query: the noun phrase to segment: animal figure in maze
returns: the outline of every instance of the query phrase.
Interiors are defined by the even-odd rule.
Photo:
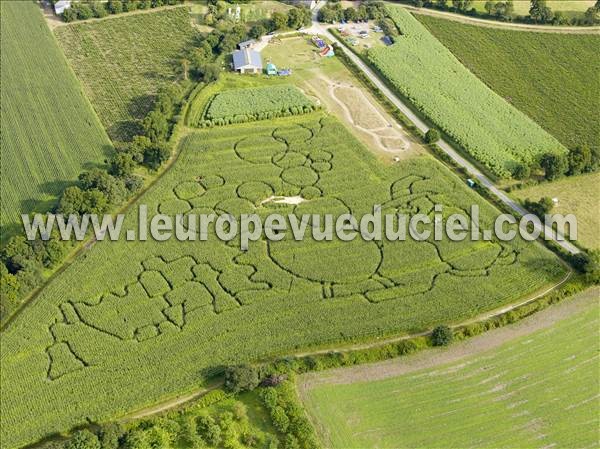
[[[168,261],[159,255],[142,262],[143,270],[136,281],[125,286],[122,292],[109,292],[95,299],[86,301],[71,301],[60,304],[61,318],[49,327],[54,342],[45,350],[49,359],[48,378],[54,380],[65,374],[102,361],[102,348],[108,349],[117,342],[139,342],[183,329],[189,317],[195,314],[221,313],[241,305],[242,301],[237,297],[240,293],[268,289],[268,284],[247,279],[253,272],[252,268],[241,264],[234,264],[230,270],[220,270],[207,263],[198,262],[189,255]],[[88,348],[79,347],[78,342],[83,334],[90,338],[106,341],[92,354]]]

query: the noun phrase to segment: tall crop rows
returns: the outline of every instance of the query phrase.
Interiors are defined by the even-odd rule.
[[[531,163],[546,152],[563,152],[567,150],[558,141],[529,118],[491,90],[466,68],[407,11],[398,7],[389,7],[388,11],[402,34],[398,36],[392,46],[371,49],[368,54],[370,60],[398,91],[450,136],[474,158],[499,177],[508,177],[517,163]]]
[[[78,77],[82,82],[86,93],[111,137],[118,140],[125,140],[135,134],[139,127],[139,120],[143,119],[152,107],[154,97],[160,88],[173,82],[174,67],[179,67],[183,50],[195,34],[187,9],[181,8],[138,14],[89,23],[76,23],[57,28],[55,34]]]
[[[53,206],[56,198],[66,184],[74,180],[85,164],[101,163],[110,147],[110,143],[91,107],[45,23],[38,6],[31,2],[1,2],[1,108],[2,112],[1,129],[1,187],[2,195],[0,221],[4,231],[16,226],[20,213],[47,210]]]
[[[311,112],[315,109],[315,105],[296,87],[289,85],[274,86],[227,90],[215,95],[208,105],[204,117],[197,125],[204,126],[222,125],[232,123],[238,123],[275,118],[282,116],[296,115]]]
[[[281,241],[256,240],[243,252],[237,239],[226,243],[217,239],[211,225],[208,241],[128,241],[100,242],[68,267],[2,333],[2,447],[11,448],[88,421],[101,421],[196,387],[223,365],[292,353],[307,347],[408,332],[463,319],[510,302],[564,275],[563,269],[554,256],[538,244],[522,242],[391,242],[294,240],[289,233]],[[454,211],[466,210],[474,203],[480,203],[482,226],[498,213],[435,160],[419,157],[393,166],[382,166],[340,123],[322,113],[263,122],[197,130],[186,137],[177,163],[138,201],[152,211],[170,214],[256,213],[264,217],[275,211],[295,215],[351,212],[359,217],[380,203],[386,212],[408,211],[430,213],[437,202]],[[296,206],[273,202],[271,197],[298,195],[308,200]],[[135,207],[124,221],[124,229],[138,229]]]

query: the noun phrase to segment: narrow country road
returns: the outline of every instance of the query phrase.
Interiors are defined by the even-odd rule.
[[[328,29],[329,27],[318,22],[318,10],[325,5],[326,1],[320,1],[313,10],[313,23],[310,29],[305,29],[305,33],[325,35],[331,41],[337,44],[353,62],[387,98],[390,102],[402,112],[422,133],[426,133],[429,129],[428,125],[419,117],[390,89],[384,83],[376,73],[358,56],[337,39]],[[519,203],[509,197],[505,192],[500,189],[484,174],[470,162],[462,156],[445,140],[441,139],[436,144],[449,155],[455,163],[467,170],[470,175],[513,211],[522,216],[529,214]],[[551,236],[553,241],[570,254],[576,254],[580,252],[578,248],[567,240],[560,234],[556,235],[552,228],[543,224],[534,224],[534,229],[542,233],[546,236]]]

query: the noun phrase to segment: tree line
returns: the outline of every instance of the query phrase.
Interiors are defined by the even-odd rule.
[[[96,18],[102,18],[111,15],[119,14],[132,11],[148,9],[171,5],[182,4],[185,0],[108,0],[107,2],[95,0],[82,0],[76,3],[72,3],[70,8],[66,9],[61,15],[64,22],[71,22]],[[52,1],[56,4],[56,0]]]
[[[512,21],[541,24],[566,25],[595,25],[600,23],[600,0],[596,1],[595,5],[587,9],[581,17],[573,17],[570,19],[561,11],[553,11],[547,4],[547,0],[530,0],[530,5],[529,14],[524,16],[516,15],[514,11],[514,0],[498,1],[487,0],[484,6],[485,12],[478,11],[474,6],[473,0],[404,0],[416,7],[423,7],[487,18],[493,18],[504,21]]]

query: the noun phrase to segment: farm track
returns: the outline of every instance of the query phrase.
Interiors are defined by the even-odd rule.
[[[199,398],[223,385],[222,381],[218,381],[208,387],[202,388],[182,396],[175,397],[137,411],[132,412],[121,417],[120,421],[125,422],[158,414],[175,408]],[[418,333],[384,339],[369,343],[340,347],[333,347],[291,354],[296,357],[301,357],[321,354],[337,350],[341,352],[371,348],[416,337],[429,335],[430,330]],[[531,296],[525,300],[456,324],[450,327],[458,327],[499,315],[531,302],[564,284],[571,276],[573,272],[569,271],[565,277],[557,284]],[[573,300],[567,303],[552,307],[523,320],[525,328],[534,330],[535,324],[531,324],[538,315],[543,314],[539,323],[545,323],[553,317],[563,317],[567,314],[573,313],[580,309],[573,306]],[[512,332],[512,328],[521,324],[517,324],[500,335],[505,337],[498,337],[497,334],[507,327],[487,332],[482,335],[494,332],[493,340],[497,342],[497,346],[505,341],[515,337]],[[595,287],[576,296],[582,296],[587,293],[592,297],[600,296],[600,288]],[[365,365],[366,368],[387,363],[404,363],[404,358],[398,358],[376,364]],[[339,368],[341,370],[360,369],[364,366],[349,368]],[[466,345],[471,339],[460,344]],[[428,350],[425,355],[430,355]],[[557,320],[554,320],[548,326]],[[570,305],[574,307],[566,307]]]
[[[593,287],[585,291],[577,294],[571,299],[543,310],[514,324],[486,332],[480,335],[454,344],[448,348],[424,350],[410,356],[397,358],[381,362],[306,374],[302,375],[298,382],[300,394],[304,395],[312,386],[323,384],[345,384],[360,381],[372,381],[385,379],[416,371],[450,363],[494,349],[514,339],[532,334],[537,331],[546,329],[567,318],[597,303],[600,296],[600,287]]]
[[[600,34],[600,26],[581,27],[542,25],[503,22],[476,18],[454,13],[423,8],[418,8],[408,5],[399,5],[416,14],[436,17],[481,27],[510,30],[547,33],[566,34]]]

